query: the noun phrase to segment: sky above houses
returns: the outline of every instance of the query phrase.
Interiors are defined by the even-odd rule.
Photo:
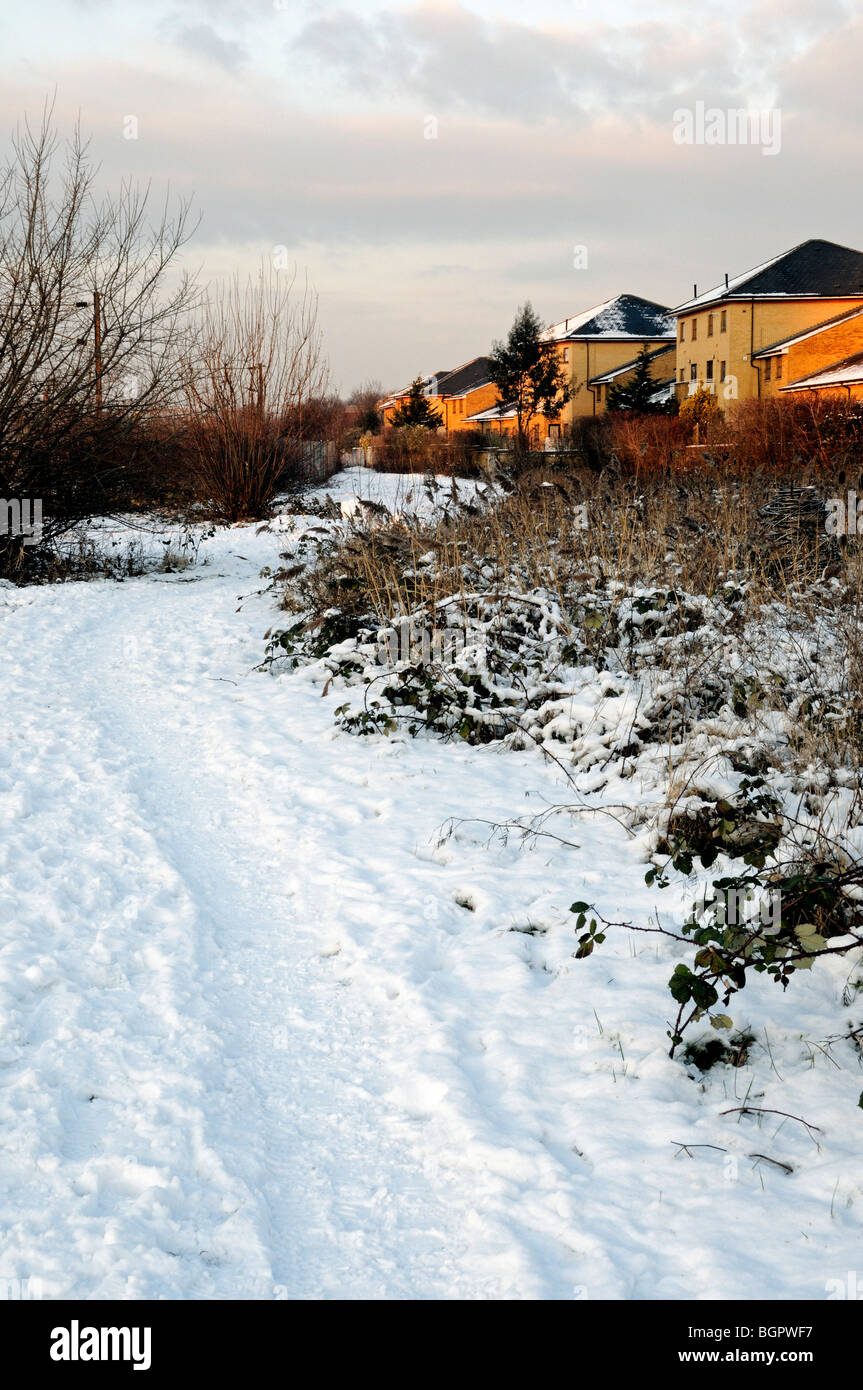
[[[80,114],[108,186],[129,175],[193,200],[202,217],[185,257],[205,278],[250,271],[276,248],[286,248],[317,288],[335,387],[346,391],[372,377],[389,387],[482,353],[507,329],[517,305],[529,298],[546,321],[558,320],[624,291],[672,305],[813,235],[863,248],[859,76],[863,54],[863,4],[854,0],[728,0],[703,12],[681,0],[602,0],[480,0],[333,4],[305,0],[37,0],[0,9],[0,138],[54,92],[61,126]],[[745,109],[760,115],[747,138],[730,144],[731,112]]]

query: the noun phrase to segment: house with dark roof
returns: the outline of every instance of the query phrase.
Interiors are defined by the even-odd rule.
[[[493,405],[497,400],[497,392],[490,379],[490,358],[481,356],[462,364],[457,368],[438,371],[423,380],[424,393],[442,417],[442,427],[448,431],[476,428],[468,422],[468,417]],[[391,424],[394,410],[406,399],[411,386],[406,386],[378,402],[378,408],[385,425]]]
[[[793,380],[863,348],[863,252],[815,238],[795,247],[682,303],[675,312],[677,328],[677,392],[680,397],[702,386],[716,394],[720,403],[776,396]]]
[[[445,414],[445,424],[448,431],[473,430],[477,428],[471,417],[498,404],[498,395],[490,374],[491,363],[488,356],[480,356],[450,372],[441,383],[442,396]]]
[[[412,381],[398,390],[391,392],[377,402],[377,408],[384,426],[391,426],[393,414],[398,407],[406,401],[413,385]],[[423,392],[442,415],[438,383],[450,374],[448,369],[436,372],[422,379]]]
[[[643,347],[654,353],[664,350],[667,354],[675,346],[676,326],[673,311],[665,306],[632,294],[624,293],[552,325],[545,333],[546,338],[556,343],[559,355],[568,372],[572,397],[562,414],[560,422],[551,426],[551,432],[564,429],[576,419],[604,412],[609,382],[608,374],[618,369],[630,371]],[[671,376],[666,355],[665,376]]]

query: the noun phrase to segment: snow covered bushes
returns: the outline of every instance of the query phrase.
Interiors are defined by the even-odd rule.
[[[734,995],[745,987],[749,972],[765,973],[785,990],[796,970],[809,970],[819,957],[849,954],[863,945],[863,864],[854,854],[852,830],[858,829],[856,816],[830,835],[808,817],[794,814],[760,776],[743,776],[733,801],[723,798],[692,813],[669,817],[669,835],[659,842],[653,866],[646,874],[646,883],[668,888],[671,868],[689,879],[697,862],[708,869],[721,857],[731,870],[715,880],[694,904],[678,932],[658,923],[637,928],[697,946],[692,965],[677,964],[668,985],[679,1010],[668,1033],[673,1056],[687,1029],[707,1016],[716,1028],[731,1028],[729,1016],[714,1011],[718,1003],[726,1008]],[[588,905],[576,904],[583,917]]]
[[[537,748],[562,768],[578,815],[602,809],[647,838],[648,881],[656,886],[713,871],[712,894],[751,895],[757,920],[725,922],[701,908],[673,935],[684,957],[670,980],[678,1014],[669,1031],[674,1049],[688,1025],[707,1017],[725,1027],[723,1009],[754,969],[784,984],[820,955],[854,950],[863,940],[861,850],[863,846],[863,668],[861,662],[863,563],[854,547],[834,548],[815,521],[839,479],[815,473],[811,487],[780,491],[772,474],[718,473],[705,465],[674,478],[628,476],[616,470],[526,474],[508,492],[480,487],[469,501],[439,488],[440,505],[430,518],[409,517],[365,532],[322,527],[284,585],[283,601],[294,621],[269,636],[268,662],[304,663],[332,697],[337,721],[351,733],[445,737],[515,749]],[[775,889],[784,903],[778,930],[760,924],[758,901]],[[587,904],[578,904],[580,954],[592,952],[605,930],[589,924]],[[545,834],[544,824],[519,827]]]
[[[325,658],[334,680],[364,688],[363,728],[372,727],[377,714],[479,741],[537,742],[581,765],[697,738],[706,719],[755,744],[781,722],[783,746],[804,754],[811,743],[833,742],[836,762],[858,738],[859,707],[857,644],[859,564],[842,560],[813,523],[809,492],[796,489],[777,534],[770,477],[718,477],[705,468],[677,482],[654,476],[644,482],[610,473],[531,473],[509,493],[479,488],[467,504],[440,488],[441,506],[430,520],[404,518],[366,531],[322,527],[304,565],[285,587],[284,603],[303,617],[270,638],[270,655]],[[410,653],[423,634],[459,633],[450,661],[431,663]],[[388,659],[392,635],[407,623],[413,634],[395,662]]]

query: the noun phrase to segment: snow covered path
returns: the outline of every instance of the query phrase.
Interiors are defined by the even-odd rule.
[[[224,531],[208,544],[209,564],[175,575],[0,593],[3,731],[0,759],[0,1277],[39,1280],[46,1296],[228,1298],[823,1296],[824,1282],[854,1266],[862,1210],[851,1105],[860,1077],[816,1062],[776,1096],[829,1130],[817,1145],[800,1125],[764,1132],[718,1117],[751,1090],[764,1096],[771,1066],[731,1073],[704,1089],[664,1055],[666,954],[624,938],[590,961],[573,965],[570,900],[600,896],[608,913],[650,911],[635,848],[606,817],[575,826],[582,849],[490,845],[485,827],[467,823],[442,844],[435,833],[449,817],[502,819],[562,797],[559,775],[530,753],[505,755],[430,742],[367,741],[336,733],[330,698],[301,674],[276,680],[257,672],[273,599],[255,595],[261,565],[274,563],[284,537]],[[769,1034],[779,1055],[834,1012],[836,979],[824,970]],[[786,1173],[751,1163],[753,1147],[795,1166],[792,1209]],[[680,1160],[679,1142],[721,1144],[727,1154]],[[753,1020],[784,1002],[766,994],[752,997]]]
[[[86,1031],[54,1065],[80,1083],[58,1117],[60,1153],[94,1160],[44,1216],[64,1226],[78,1186],[92,1188],[76,1233],[81,1266],[72,1285],[100,1296],[165,1293],[398,1295],[497,1291],[493,1269],[462,1270],[467,1243],[460,1204],[445,1205],[403,1132],[388,1122],[386,1095],[405,1080],[389,1060],[408,1055],[417,1016],[399,1017],[385,986],[360,1002],[333,979],[345,899],[360,917],[379,915],[378,876],[393,872],[375,829],[389,808],[308,736],[316,722],[331,740],[331,712],[321,721],[318,694],[304,692],[293,731],[281,731],[266,704],[250,705],[212,670],[230,670],[240,684],[261,650],[228,653],[224,627],[237,605],[233,587],[213,603],[212,585],[165,578],[155,606],[150,583],[81,586],[18,616],[22,647],[17,674],[30,685],[31,718],[12,732],[33,787],[45,789],[8,861],[42,900],[46,873],[60,872],[54,907],[62,941],[65,895],[78,908],[65,943],[84,993],[63,1032],[82,1022]],[[19,942],[20,962],[38,994],[66,988],[58,960],[31,941],[36,957]],[[138,1226],[173,1216],[182,1249],[152,1252],[139,1268]],[[421,1076],[408,1083],[408,1108],[421,1124],[426,1100]],[[169,1155],[177,1147],[193,1170],[179,1192]],[[91,960],[78,932],[85,914],[90,920]],[[113,1042],[120,1043],[128,1075],[116,1075]],[[106,1217],[108,1253],[93,1248]],[[363,850],[358,855],[348,833],[359,825]],[[111,839],[104,841],[104,808],[110,808]],[[34,999],[34,1014],[55,1013]],[[138,973],[123,973],[131,955]]]
[[[101,1296],[492,1295],[507,1292],[514,1253],[505,1233],[477,1253],[471,1213],[473,1173],[450,1175],[414,1143],[445,1089],[433,1066],[428,1076],[412,1065],[420,1019],[429,1030],[421,1045],[435,1051],[434,1021],[424,1017],[419,997],[398,1008],[401,983],[367,967],[364,991],[348,990],[340,925],[348,909],[357,935],[385,914],[423,922],[424,905],[388,840],[394,799],[373,787],[365,766],[381,760],[350,739],[348,760],[334,755],[331,711],[311,689],[292,692],[292,726],[279,724],[285,703],[244,697],[243,685],[274,689],[248,669],[262,654],[259,627],[236,617],[238,585],[206,575],[200,580],[181,576],[26,593],[5,648],[22,703],[4,741],[4,806],[13,816],[3,867],[13,878],[5,909],[20,928],[3,960],[29,1028],[52,1050],[51,1078],[63,1093],[62,1105],[33,1111],[17,1173],[33,1203],[5,1258],[52,1290]],[[61,1252],[55,1264],[46,1250],[33,1269],[31,1221]],[[12,1089],[12,1111],[33,1102],[26,1067]],[[424,816],[429,835],[454,807],[446,801]],[[400,776],[409,802],[418,772],[394,767],[383,779]]]

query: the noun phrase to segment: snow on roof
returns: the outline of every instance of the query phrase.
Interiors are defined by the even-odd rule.
[[[780,253],[759,265],[731,278],[724,284],[717,286],[681,304],[675,312],[678,314],[712,302],[717,299],[731,295],[750,279],[767,269],[783,258],[786,253]]]
[[[502,409],[502,407],[494,406],[475,414],[465,417],[466,421],[474,421],[478,422],[501,419],[511,419],[516,418],[516,412],[515,408]]]
[[[558,339],[576,332],[581,325],[585,324],[607,309],[616,301],[612,298],[557,323],[550,326],[542,336],[547,339]]]
[[[490,359],[486,356],[480,356],[469,360],[454,369],[440,370],[422,379],[424,394],[431,395],[458,396],[467,394],[490,381]],[[387,408],[408,395],[412,386],[407,386],[391,394],[378,403],[380,409]]]
[[[650,398],[651,402],[659,402],[665,400],[673,399],[676,391],[676,380],[673,376],[658,383],[656,387],[651,393]]]
[[[863,382],[863,353],[858,353],[841,360],[836,363],[788,383],[780,390],[787,391],[810,388],[814,389],[859,382]]]
[[[396,404],[408,395],[414,383],[413,380],[409,385],[392,392],[378,402],[378,409],[385,409]],[[424,394],[437,394],[435,388],[438,381],[452,374],[448,368],[421,379]]]
[[[664,306],[636,295],[624,293],[551,326],[543,335],[546,340],[565,341],[586,338],[649,340],[675,338],[675,326],[672,311]]]

